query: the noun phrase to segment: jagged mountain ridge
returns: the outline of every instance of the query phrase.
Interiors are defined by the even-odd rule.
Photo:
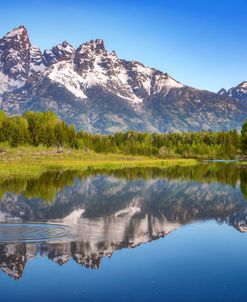
[[[68,123],[74,123],[78,129],[82,129],[93,132],[109,133],[131,129],[141,131],[166,132],[171,131],[192,131],[204,129],[220,130],[240,127],[247,114],[247,105],[240,100],[221,93],[216,94],[208,91],[200,90],[184,85],[167,74],[152,68],[147,67],[136,61],[120,60],[114,51],[108,52],[105,48],[103,40],[99,39],[90,41],[82,44],[76,49],[66,41],[55,46],[50,50],[46,50],[42,53],[38,47],[32,45],[29,39],[27,30],[24,26],[20,26],[7,33],[0,41],[0,108],[11,115],[21,113],[28,110],[41,111],[52,110]]]
[[[227,92],[227,90],[223,88],[217,93],[224,96],[232,97],[238,100],[243,101],[247,101],[247,81],[245,81],[234,87],[230,88]]]

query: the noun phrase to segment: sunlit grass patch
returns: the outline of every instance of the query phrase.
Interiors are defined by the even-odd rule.
[[[118,169],[128,167],[167,167],[173,165],[193,165],[197,163],[197,161],[193,159],[160,159],[152,157],[136,156],[132,156],[120,154],[107,154],[67,149],[62,151],[55,148],[35,147],[23,146],[25,147],[11,148],[6,148],[4,153],[0,153],[0,177],[4,177],[17,175],[30,176],[37,176],[46,171],[51,170],[74,170],[97,169]]]

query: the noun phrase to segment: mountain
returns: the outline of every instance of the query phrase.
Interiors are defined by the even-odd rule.
[[[227,91],[226,89],[222,88],[218,93],[219,95],[231,97],[240,101],[247,101],[247,81],[245,81],[234,87],[232,88]]]
[[[91,132],[106,133],[129,130],[161,132],[176,131],[217,130],[239,128],[247,116],[247,104],[242,99],[226,93],[215,93],[204,90],[200,90],[184,85],[167,74],[152,68],[147,67],[136,61],[127,61],[118,58],[115,51],[109,52],[105,49],[103,40],[97,39],[82,44],[76,49],[66,41],[55,46],[50,50],[46,50],[42,53],[38,47],[31,45],[26,27],[20,26],[7,33],[0,41],[0,108],[11,115],[21,113],[28,110],[41,111],[51,110],[67,122],[75,124],[78,129],[83,129]]]

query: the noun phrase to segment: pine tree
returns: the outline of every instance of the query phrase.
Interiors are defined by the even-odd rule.
[[[243,155],[246,155],[247,153],[247,118],[245,122],[242,126],[241,135],[241,150]]]

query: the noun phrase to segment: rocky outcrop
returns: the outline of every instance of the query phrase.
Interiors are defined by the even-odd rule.
[[[240,101],[247,101],[247,81],[245,81],[234,87],[232,88],[227,91],[226,89],[222,88],[218,93],[219,95],[231,97]]]
[[[32,45],[29,39],[27,30],[21,25],[5,35],[0,41],[0,108],[11,115],[21,113],[28,110],[41,111],[52,110],[68,123],[74,123],[77,128],[92,132],[105,133],[130,130],[157,132],[210,130],[225,130],[239,128],[247,116],[247,105],[242,101],[246,96],[246,88],[243,83],[234,90],[228,92],[221,90],[218,94],[193,88],[185,85],[174,79],[169,75],[153,68],[146,67],[137,61],[128,61],[118,58],[116,51],[108,52],[105,47],[104,41],[100,39],[92,40],[82,44],[76,49],[66,41],[55,46],[50,50],[45,50],[42,54],[38,47]]]

